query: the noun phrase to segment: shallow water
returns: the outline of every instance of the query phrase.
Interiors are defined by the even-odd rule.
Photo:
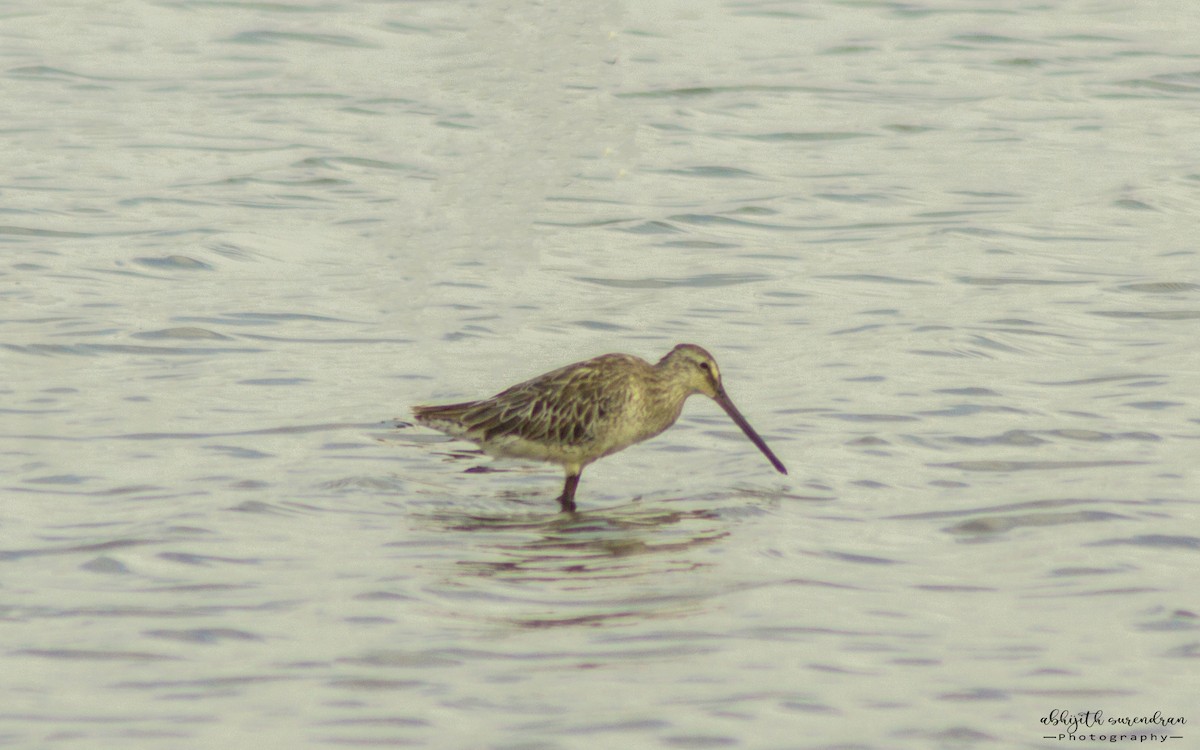
[[[1196,455],[1200,430],[1197,114],[1200,60],[1187,34],[1200,12],[1186,3],[1114,4],[600,3],[577,7],[424,4],[132,2],[7,6],[0,14],[6,112],[0,267],[0,453],[5,501],[0,516],[0,743],[19,747],[160,747],[359,745],[452,748],[919,748],[1113,746],[1099,740],[1058,739],[1049,712],[1102,710],[1107,717],[1193,716],[1200,645]],[[484,460],[467,445],[406,424],[409,404],[484,396],[544,370],[611,350],[655,358],[683,340],[714,352],[734,400],[791,471],[781,478],[716,406],[698,397],[667,434],[589,467],[580,486],[578,518],[556,515],[557,469]],[[1195,742],[1191,725],[1148,728],[1170,748]]]

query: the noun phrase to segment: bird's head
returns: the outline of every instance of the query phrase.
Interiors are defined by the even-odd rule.
[[[702,394],[716,400],[719,394],[723,394],[723,389],[720,372],[714,358],[705,349],[693,344],[679,344],[661,360],[659,364],[670,371],[673,378],[687,387],[690,392]]]

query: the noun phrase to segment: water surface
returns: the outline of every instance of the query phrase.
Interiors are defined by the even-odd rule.
[[[370,745],[443,748],[926,748],[1091,746],[1039,721],[1054,710],[1193,717],[1199,639],[1197,498],[1200,284],[1193,228],[1200,203],[1195,131],[1200,61],[1187,34],[1200,12],[1187,4],[595,3],[584,8],[427,3],[285,4],[128,1],[97,5],[9,4],[0,25],[6,112],[0,271],[0,462],[5,500],[0,517],[0,739],[22,747],[209,747],[251,736],[259,747]],[[409,404],[478,397],[562,364],[614,350],[654,359],[686,340],[717,355],[731,396],[792,472],[781,478],[715,405],[696,398],[671,432],[587,469],[575,519],[555,514],[560,475],[552,468],[493,462],[405,421]],[[1178,748],[1195,741],[1190,728],[1150,726]]]

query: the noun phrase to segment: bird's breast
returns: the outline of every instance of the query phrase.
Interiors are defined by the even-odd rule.
[[[670,427],[677,419],[681,412],[684,399],[669,399],[655,398],[643,392],[633,392],[618,413],[614,414],[599,437],[601,455],[609,455],[632,445],[655,437]]]

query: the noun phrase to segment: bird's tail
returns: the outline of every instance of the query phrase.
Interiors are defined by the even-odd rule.
[[[471,426],[464,421],[468,411],[478,403],[476,402],[464,402],[455,404],[439,405],[424,405],[414,406],[412,410],[417,421],[424,425],[452,435],[463,435]]]

